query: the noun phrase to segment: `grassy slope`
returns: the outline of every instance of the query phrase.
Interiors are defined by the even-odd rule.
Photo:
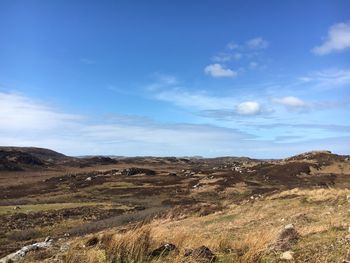
[[[148,252],[166,242],[174,243],[179,248],[179,252],[152,261],[159,262],[183,262],[183,253],[186,248],[194,248],[204,245],[208,247],[218,256],[219,262],[281,262],[279,258],[282,252],[274,252],[269,248],[273,246],[280,231],[286,224],[293,223],[301,236],[300,240],[291,248],[294,252],[295,262],[340,262],[347,257],[349,243],[344,239],[348,232],[350,204],[346,200],[348,190],[330,189],[308,190],[293,189],[276,194],[260,200],[248,202],[238,205],[232,205],[223,211],[201,217],[194,215],[181,220],[177,220],[164,218],[155,220],[140,228],[125,233],[119,234],[114,230],[105,231],[95,235],[104,241],[96,247],[84,249],[83,245],[89,237],[75,239],[71,245],[71,249],[67,254],[68,262],[111,262],[111,256],[121,250],[121,244],[125,246],[133,262],[145,262],[150,261],[146,256]]]

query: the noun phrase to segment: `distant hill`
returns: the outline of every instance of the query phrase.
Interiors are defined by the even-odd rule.
[[[49,149],[33,147],[14,147],[10,146],[12,147],[0,147],[0,150],[6,152],[10,152],[8,153],[14,152],[28,154],[40,159],[43,161],[48,161],[53,160],[57,161],[58,160],[66,160],[72,158],[67,156],[63,154]]]
[[[349,156],[345,156],[334,154],[330,151],[324,150],[320,151],[312,151],[293,156],[285,159],[287,161],[314,161],[321,164],[324,163],[328,163],[334,161],[341,161],[348,157]]]
[[[119,162],[114,159],[108,157],[98,156],[92,156],[80,158],[67,156],[63,154],[49,149],[33,147],[0,147],[0,171],[18,171],[30,169],[43,168],[54,167],[60,165],[72,167],[85,167],[99,165],[114,164]]]
[[[0,149],[0,171],[2,170],[13,171],[18,171],[23,170],[28,167],[39,167],[44,166],[45,163],[43,161],[31,154],[13,149],[8,150]]]
[[[182,158],[176,157],[154,157],[150,156],[136,157],[118,157],[96,156],[71,157],[49,149],[33,147],[0,147],[0,171],[16,171],[41,168],[40,169],[60,166],[73,167],[86,167],[100,165],[107,165],[119,163],[160,164],[181,164],[185,165],[192,162],[216,164],[229,164],[245,162],[256,163],[265,162],[269,160],[252,159],[247,157],[230,157],[230,156],[211,158],[195,157]],[[309,161],[316,162],[320,164],[325,164],[334,161],[340,161],[350,157],[334,154],[329,151],[311,151],[283,159],[285,161]]]

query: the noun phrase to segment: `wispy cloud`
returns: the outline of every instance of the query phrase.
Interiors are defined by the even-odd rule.
[[[228,97],[219,97],[211,96],[206,93],[202,92],[195,92],[195,93],[182,90],[178,89],[172,89],[170,90],[162,91],[156,94],[155,95],[156,99],[169,102],[178,106],[195,110],[204,110],[227,109],[234,109],[235,105],[235,99]]]
[[[317,55],[326,55],[335,52],[339,52],[344,50],[350,48],[350,22],[345,22],[347,23],[339,23],[332,26],[330,28],[328,32],[328,35],[325,41],[321,45],[317,46],[312,49],[312,52]]]
[[[348,103],[348,100],[344,101],[335,100],[331,101],[316,101],[304,100],[297,96],[283,95],[290,92],[291,87],[288,86],[283,89],[283,84],[273,89],[273,94],[268,86],[266,92],[262,91],[254,95],[247,93],[243,93],[232,95],[221,96],[212,91],[204,90],[195,90],[186,88],[186,83],[181,83],[181,85],[177,85],[178,81],[163,82],[161,79],[157,82],[146,85],[146,89],[152,91],[151,95],[154,99],[167,102],[179,107],[184,108],[189,111],[203,116],[215,118],[231,118],[239,116],[257,116],[261,117],[268,116],[272,117],[272,115],[278,116],[288,114],[284,111],[280,111],[280,105],[292,113],[306,113],[310,111],[317,111],[337,108],[342,107]],[[294,86],[301,86],[305,85],[305,81],[312,82],[316,82],[312,85],[321,85],[319,79],[317,82],[314,73],[312,81],[310,76],[307,80],[301,80]],[[327,80],[333,84],[338,82],[334,80]],[[150,89],[147,87],[157,87],[157,89]],[[325,81],[323,78],[322,82],[325,86]],[[173,79],[169,75],[169,79]],[[343,81],[338,80],[339,83]]]
[[[300,128],[311,129],[315,130],[316,129],[333,132],[345,133],[350,134],[350,125],[346,125],[326,124],[304,123],[283,123],[279,122],[281,123],[260,124],[254,124],[253,126],[260,128],[266,129],[279,128],[283,127],[296,128]]]
[[[240,116],[254,116],[262,114],[268,114],[272,112],[257,101],[239,101],[239,99],[235,97],[221,97],[213,96],[203,92],[201,93],[196,92],[196,93],[185,91],[178,89],[173,89],[171,90],[163,91],[156,94],[155,97],[159,100],[166,101],[171,103],[175,105],[195,112],[198,111],[198,114],[202,116],[217,118]]]
[[[211,60],[217,63],[207,66],[209,67],[206,71],[207,75],[210,71],[216,70],[223,73],[226,76],[232,76],[232,72],[236,76],[237,71],[231,72],[222,71],[223,65],[219,63],[224,63],[227,65],[234,63],[237,67],[237,63],[242,72],[245,69],[262,69],[266,68],[266,60],[262,61],[261,59],[264,49],[268,48],[270,44],[268,41],[261,37],[256,37],[242,43],[240,43],[233,41],[229,42],[226,46],[225,49],[212,56]],[[221,75],[222,74],[216,74]]]
[[[261,37],[258,37],[251,39],[246,42],[247,47],[251,49],[264,49],[268,47],[269,47],[269,42]]]
[[[157,122],[137,116],[126,116],[122,115],[107,119],[78,115],[64,112],[39,101],[37,101],[20,94],[0,92],[0,145],[31,146],[45,147],[54,149],[70,155],[97,154],[132,155],[156,155],[160,156],[173,155],[193,155],[216,156],[229,155],[259,157],[265,158],[270,157],[285,157],[292,154],[310,150],[323,148],[339,152],[347,152],[349,148],[349,137],[336,137],[313,140],[304,140],[304,136],[294,143],[284,143],[280,138],[275,141],[237,129],[204,124],[168,123]],[[340,129],[349,133],[349,127],[333,127],[329,124],[329,127],[314,127],[328,129]],[[253,103],[247,104],[248,100],[244,105],[252,111],[256,111],[258,107]],[[222,98],[209,102],[214,104],[223,102]]]
[[[34,130],[38,132],[42,131],[46,131],[50,129],[63,128],[67,125],[71,126],[78,120],[82,119],[80,115],[62,113],[48,106],[43,103],[37,102],[22,95],[21,94],[0,92],[0,124],[1,130],[8,130],[22,132],[26,132],[26,130]]]
[[[133,155],[194,155],[204,152],[213,155],[210,149],[214,149],[219,154],[221,148],[226,148],[225,142],[253,138],[252,136],[238,130],[202,124],[161,123],[134,116],[116,116],[116,118],[102,119],[92,119],[88,116],[83,116],[61,112],[58,110],[19,94],[9,93],[0,93],[0,145],[35,146],[52,148],[70,154],[110,154]]]
[[[298,79],[304,83],[313,84],[317,86],[317,87],[326,88],[335,88],[337,87],[350,85],[350,69],[328,69],[326,70],[316,71],[309,74]]]
[[[179,80],[176,77],[172,75],[156,72],[150,75],[154,81],[151,84],[147,85],[146,89],[150,91],[154,91],[161,88],[167,86],[165,87],[174,86],[180,84]]]
[[[237,76],[238,73],[220,64],[216,63],[217,64],[211,64],[205,67],[204,72],[209,75],[213,77],[219,78],[224,77],[233,77]]]
[[[309,107],[309,105],[301,99],[297,97],[291,96],[284,96],[286,97],[274,98],[273,97],[272,102],[286,107],[288,110],[293,111],[298,111],[298,112],[302,111],[306,111]]]
[[[240,48],[240,45],[239,45],[235,42],[232,41],[230,42],[226,45],[227,49],[232,50],[234,50]]]

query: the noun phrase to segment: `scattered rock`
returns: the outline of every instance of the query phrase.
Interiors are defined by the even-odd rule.
[[[151,257],[156,257],[165,256],[169,254],[172,251],[176,250],[176,246],[175,245],[170,243],[167,243],[152,251],[150,254]]]
[[[348,196],[346,198],[349,203],[350,203],[350,195],[346,195]]]
[[[68,251],[69,247],[69,245],[68,244],[64,244],[60,246],[59,250],[60,252],[64,252]]]
[[[194,259],[199,262],[206,263],[211,263],[216,261],[216,255],[208,248],[204,246],[202,246],[193,250],[189,249],[186,249],[185,252],[184,256],[187,257],[191,256]]]
[[[294,252],[292,251],[285,251],[287,252],[283,252],[280,257],[280,259],[285,260],[293,260],[294,256]]]
[[[143,168],[131,167],[132,168],[127,168],[121,171],[121,174],[125,176],[130,176],[140,174],[151,175],[155,175],[156,173],[156,172],[150,169]]]
[[[99,241],[100,240],[96,237],[93,237],[89,239],[85,242],[85,247],[91,247],[97,245],[97,244]]]
[[[284,229],[286,230],[290,230],[295,229],[294,225],[293,224],[289,224],[285,226]]]
[[[293,244],[295,244],[297,240],[298,240],[300,236],[299,234],[296,230],[293,224],[287,224],[281,232],[274,247],[275,250],[284,251],[290,250]]]

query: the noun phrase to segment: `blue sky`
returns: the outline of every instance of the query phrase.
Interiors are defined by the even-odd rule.
[[[0,8],[0,145],[36,146],[50,148],[71,155],[95,154],[180,156],[189,155],[216,156],[247,156],[263,158],[284,157],[309,150],[328,149],[338,153],[349,154],[350,140],[350,1],[111,1],[67,1],[1,0]]]

